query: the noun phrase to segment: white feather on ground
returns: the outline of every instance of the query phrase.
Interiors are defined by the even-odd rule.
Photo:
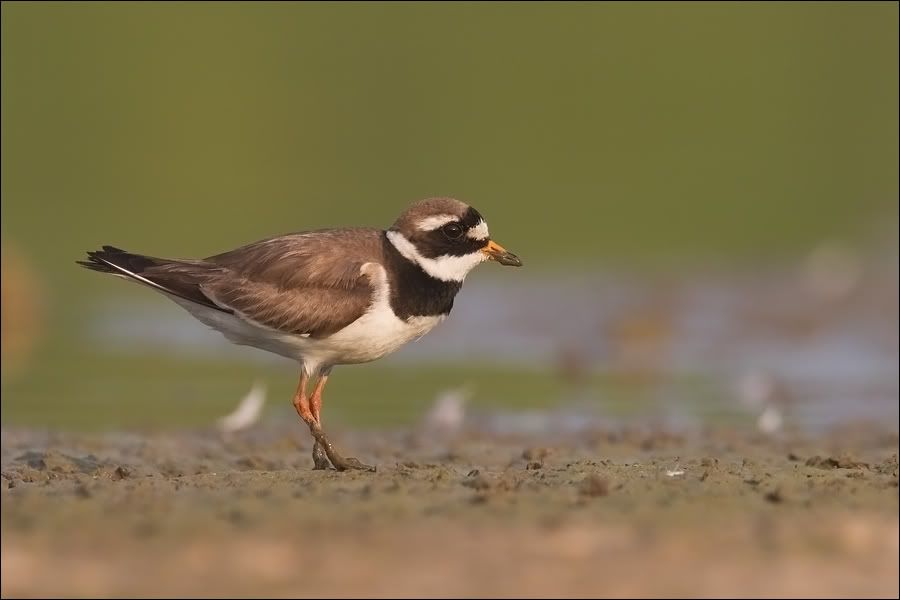
[[[455,435],[462,429],[466,416],[466,405],[472,394],[471,386],[462,386],[444,390],[437,395],[430,409],[423,417],[420,427],[422,431],[444,435]]]
[[[253,425],[259,420],[266,398],[266,389],[264,384],[257,381],[253,385],[250,391],[247,393],[233,412],[217,420],[218,428],[222,431],[228,433],[236,432],[247,428]]]
[[[778,408],[772,405],[768,405],[760,415],[757,421],[757,426],[760,431],[767,434],[772,434],[780,430],[783,424],[783,417]]]

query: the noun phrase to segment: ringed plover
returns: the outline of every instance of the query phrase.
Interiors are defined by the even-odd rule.
[[[110,246],[88,253],[88,260],[77,262],[88,269],[115,275],[152,288],[179,304],[198,320],[221,333],[233,343],[256,347],[299,362],[300,380],[292,403],[314,438],[313,460],[315,468],[375,470],[354,458],[341,456],[322,428],[321,411],[323,390],[333,366],[373,361],[426,334],[448,316],[466,275],[477,265],[490,259],[507,266],[522,266],[521,260],[491,239],[487,223],[476,209],[453,198],[431,198],[411,204],[387,230],[368,228],[326,229],[294,233],[266,239],[203,259],[164,259],[133,253]],[[311,379],[314,383],[311,394],[306,391]]]

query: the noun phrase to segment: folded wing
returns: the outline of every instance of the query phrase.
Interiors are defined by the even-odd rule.
[[[89,260],[79,263],[94,270],[121,275],[171,295],[235,315],[257,324],[286,333],[321,337],[342,329],[364,314],[372,299],[372,290],[367,277],[359,272],[362,265],[380,257],[381,237],[379,230],[344,229],[293,234],[264,240],[202,260],[170,260],[138,255],[107,246],[103,250],[89,253]]]

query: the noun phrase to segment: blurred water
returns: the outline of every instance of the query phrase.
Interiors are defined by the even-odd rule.
[[[722,410],[742,409],[760,414],[770,407],[789,416],[792,423],[808,427],[820,427],[851,420],[898,420],[898,305],[896,261],[862,265],[850,285],[827,293],[808,276],[808,267],[736,274],[696,273],[660,278],[588,273],[548,273],[498,281],[483,273],[465,284],[450,319],[424,338],[381,360],[385,365],[476,365],[546,372],[575,382],[593,373],[624,374],[655,382],[660,408],[676,419],[680,404],[691,404],[696,389],[675,385],[676,378],[694,377],[713,386]],[[110,302],[98,305],[86,328],[92,342],[117,353],[161,353],[221,359],[284,361],[262,351],[236,347],[164,300],[137,304]],[[562,413],[554,418],[583,427],[591,420],[577,408],[571,420]],[[519,425],[528,428],[526,415],[520,415]]]

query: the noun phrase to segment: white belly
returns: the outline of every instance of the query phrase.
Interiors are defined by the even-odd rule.
[[[406,321],[397,318],[389,307],[374,307],[371,311],[353,323],[329,337],[324,339],[301,338],[297,343],[303,347],[303,361],[321,364],[349,364],[367,362],[380,358],[396,350],[405,344],[426,334],[446,316],[413,317]]]
[[[280,332],[246,319],[237,314],[230,314],[190,302],[174,296],[168,296],[186,309],[200,321],[219,331],[234,343],[260,348],[301,362],[305,371],[312,375],[320,369],[335,365],[361,363],[376,360],[396,350],[405,344],[426,334],[444,319],[446,315],[412,317],[406,321],[399,318],[392,311],[389,301],[389,288],[383,267],[368,262],[363,268],[370,277],[374,287],[373,300],[368,311],[346,327],[325,338],[312,338],[308,336]]]

